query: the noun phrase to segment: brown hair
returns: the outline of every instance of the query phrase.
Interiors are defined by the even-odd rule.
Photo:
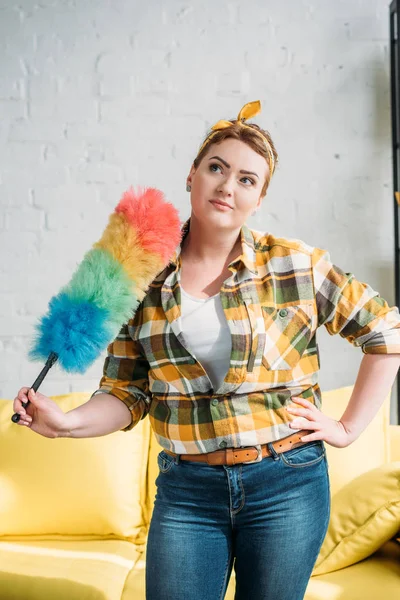
[[[257,124],[246,122],[246,127],[237,124],[237,120],[230,120],[232,126],[216,131],[210,130],[202,143],[213,133],[210,139],[196,157],[193,162],[193,166],[197,169],[211,144],[217,144],[228,138],[237,139],[246,143],[256,152],[265,158],[268,165],[270,164],[269,153],[260,135],[260,133],[268,140],[275,160],[275,169],[278,162],[278,155],[271,137],[268,131],[261,129]],[[271,177],[270,169],[269,168],[267,178],[264,184],[261,193],[261,197],[265,196]],[[261,133],[252,132],[252,129],[256,130]]]

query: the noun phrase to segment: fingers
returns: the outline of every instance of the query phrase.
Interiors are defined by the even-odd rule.
[[[22,415],[26,414],[26,410],[24,409],[22,405],[22,401],[19,397],[19,395],[14,399],[13,406],[14,412],[19,414]]]
[[[13,406],[14,412],[18,413],[22,416],[20,417],[27,415],[26,410],[22,404],[23,402],[25,403],[31,398],[28,398],[28,393],[30,389],[29,387],[22,387],[18,392],[16,398],[14,399]]]
[[[18,399],[14,399],[14,411],[20,415],[20,419],[15,424],[29,426],[32,424],[32,416],[26,413],[25,409],[22,406],[20,409],[16,408],[18,405]]]
[[[314,404],[308,400],[300,397],[294,396],[291,399],[292,401],[306,407],[311,408],[316,408],[315,404]]]
[[[25,426],[29,427],[32,423],[32,417],[28,415],[25,416],[20,418],[20,419],[17,423],[18,425]]]

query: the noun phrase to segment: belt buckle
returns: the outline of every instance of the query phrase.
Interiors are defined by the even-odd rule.
[[[249,464],[261,462],[262,458],[262,453],[261,444],[253,446],[250,446],[250,448],[256,448],[257,450],[257,458],[251,461],[245,461],[241,464]]]

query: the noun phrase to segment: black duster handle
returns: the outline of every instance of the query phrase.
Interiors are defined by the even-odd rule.
[[[58,354],[51,352],[42,370],[37,378],[31,387],[36,393],[46,375],[50,369],[58,359]],[[21,415],[18,413],[14,413],[11,418],[12,422],[16,423],[20,421]],[[27,402],[22,402],[23,408],[24,406],[25,410],[30,403],[29,399]]]

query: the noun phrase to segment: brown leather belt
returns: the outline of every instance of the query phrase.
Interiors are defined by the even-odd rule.
[[[261,445],[237,448],[228,448],[208,453],[194,454],[179,454],[180,460],[187,460],[197,462],[206,462],[210,465],[232,465],[240,463],[246,464],[259,462],[264,458],[272,455],[266,443]],[[310,442],[303,442],[300,438],[314,431],[309,430],[301,430],[284,438],[272,442],[272,446],[277,453],[285,452],[296,446],[301,446]],[[177,457],[179,455],[164,448],[164,451],[171,456]]]

